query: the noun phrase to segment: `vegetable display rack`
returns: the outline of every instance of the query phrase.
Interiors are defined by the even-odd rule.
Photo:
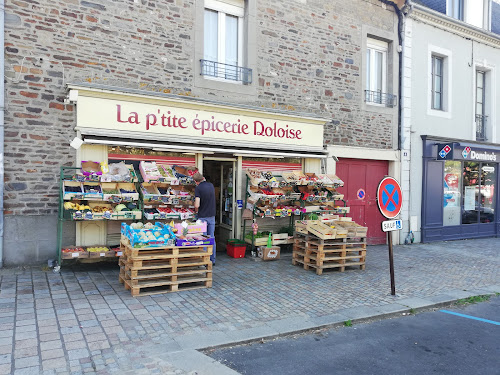
[[[288,227],[288,233],[293,234],[295,219],[303,219],[307,216],[312,217],[325,214],[337,214],[345,216],[349,211],[343,195],[336,192],[336,187],[344,185],[342,181],[335,175],[316,175],[312,173],[303,173],[299,171],[289,172],[284,172],[280,175],[274,175],[270,173],[261,173],[256,170],[247,170],[246,194],[245,199],[245,208],[250,202],[253,206],[251,218],[243,218],[243,237],[245,241],[250,242],[253,250],[257,246],[267,245],[268,237],[256,238],[252,230],[250,236],[246,236],[246,223],[249,219],[253,223],[262,218],[289,218]],[[281,234],[273,234],[273,245],[288,243],[282,237],[278,238]],[[342,206],[335,206],[335,202],[343,202]],[[274,223],[273,227],[279,225]],[[285,205],[284,209],[281,204]]]
[[[76,260],[93,258],[93,261],[106,260],[120,256],[119,252],[112,250],[107,245],[85,246],[62,246],[64,234],[64,222],[70,221],[76,223],[90,221],[126,221],[142,219],[142,205],[137,188],[139,178],[132,166],[128,166],[130,173],[130,178],[126,181],[100,182],[101,176],[80,173],[82,169],[75,167],[60,167],[59,203],[57,247],[58,257],[58,265],[61,265],[63,260]]]
[[[126,237],[122,236],[120,247],[122,254],[119,261],[120,269],[119,280],[134,297],[195,289],[212,287],[212,263],[210,259],[214,246],[181,246],[147,247],[133,248]]]

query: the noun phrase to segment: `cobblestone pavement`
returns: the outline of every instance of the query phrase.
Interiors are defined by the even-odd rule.
[[[0,270],[0,374],[79,374],[88,373],[111,374],[115,373],[136,374],[187,374],[161,358],[164,352],[180,350],[179,341],[184,337],[222,332],[229,334],[262,327],[264,337],[266,322],[320,318],[348,308],[381,308],[409,298],[429,299],[455,291],[473,290],[500,285],[500,238],[395,246],[395,268],[397,296],[390,296],[390,288],[387,246],[368,247],[366,271],[353,268],[343,273],[333,271],[319,276],[298,266],[291,266],[291,256],[286,254],[279,261],[261,262],[250,259],[232,259],[220,253],[214,271],[213,288],[134,298],[118,283],[118,267],[94,266],[63,268],[59,274],[43,271],[39,267]]]

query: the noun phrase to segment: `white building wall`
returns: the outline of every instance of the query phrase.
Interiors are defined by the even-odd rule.
[[[488,121],[488,141],[496,144],[500,128],[497,112],[500,105],[500,84],[497,73],[500,63],[500,37],[494,37],[491,33],[485,34],[485,39],[476,30],[461,26],[453,21],[447,21],[445,16],[427,16],[417,9],[407,20],[405,32],[403,86],[404,90],[403,116],[402,173],[403,192],[409,192],[405,199],[402,217],[404,221],[402,237],[406,237],[412,221],[416,243],[420,241],[423,166],[422,155],[422,142],[421,135],[429,135],[456,139],[475,140],[475,72],[478,67],[488,70],[486,101],[490,102],[487,109]],[[430,61],[432,53],[448,56],[446,65],[448,81],[444,84],[447,91],[445,111],[436,111],[431,109],[431,66]]]

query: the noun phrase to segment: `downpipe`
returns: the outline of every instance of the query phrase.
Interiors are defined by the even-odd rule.
[[[5,60],[4,49],[4,43],[5,7],[5,0],[0,0],[0,45],[2,45],[0,59],[0,71],[2,79],[0,81],[0,268],[3,268],[3,253],[4,231],[4,136],[5,94],[5,84],[4,80],[5,68],[4,58]]]

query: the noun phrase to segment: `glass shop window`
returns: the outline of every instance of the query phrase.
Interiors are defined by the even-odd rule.
[[[443,226],[461,225],[461,202],[462,180],[462,165],[460,161],[452,161],[450,160],[445,162],[444,171],[444,180],[443,187],[444,185],[443,204]]]
[[[495,187],[495,182],[497,178],[496,171],[496,164],[488,163],[482,163],[481,166],[480,202],[480,222],[483,223],[495,222],[495,204],[496,206],[495,196],[496,192]]]
[[[468,224],[487,223],[494,222],[495,218],[495,196],[496,164],[491,163],[469,162],[464,162],[463,175],[463,201],[462,224]]]

